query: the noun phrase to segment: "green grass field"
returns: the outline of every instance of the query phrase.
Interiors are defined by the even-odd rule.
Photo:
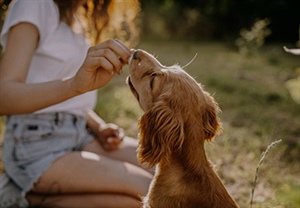
[[[254,202],[253,207],[300,208],[300,169],[299,165],[300,151],[299,139],[300,135],[300,106],[294,102],[285,86],[286,81],[297,77],[296,68],[300,66],[299,57],[284,53],[281,45],[265,46],[256,56],[246,59],[241,57],[237,49],[224,43],[210,42],[162,41],[142,40],[138,47],[155,55],[162,64],[167,65],[177,64],[184,66],[197,54],[195,60],[184,69],[195,78],[198,82],[202,83],[207,91],[214,95],[222,111],[220,117],[225,131],[212,142],[205,145],[209,159],[216,165],[216,170],[231,194],[242,208],[249,207],[256,168],[262,153],[270,143],[280,139],[283,141],[271,149],[260,167],[258,179],[254,195]],[[142,112],[124,81],[129,72],[125,66],[123,75],[115,77],[110,84],[99,90],[99,98],[96,110],[107,122],[113,122],[123,127],[129,136],[137,137],[137,121]],[[3,123],[3,117],[0,121],[0,132],[2,135],[4,130]]]

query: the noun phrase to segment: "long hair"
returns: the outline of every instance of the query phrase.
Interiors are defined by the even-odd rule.
[[[135,45],[137,42],[138,35],[137,18],[140,8],[139,0],[88,0],[82,5],[81,0],[53,0],[57,5],[59,9],[60,15],[60,20],[65,22],[73,28],[75,21],[79,22],[81,26],[84,30],[86,36],[90,38],[92,44],[98,43],[108,38],[118,38],[126,43],[131,46]]]
[[[96,44],[108,38],[117,38],[123,41],[128,45],[132,47],[137,44],[139,32],[138,27],[138,15],[140,11],[140,5],[139,0],[86,0],[86,3],[82,4],[82,0],[53,0],[57,5],[59,9],[60,19],[72,27],[74,27],[79,24],[81,29],[90,40],[92,44]],[[0,27],[1,27],[5,12],[10,4],[11,0],[0,0]]]

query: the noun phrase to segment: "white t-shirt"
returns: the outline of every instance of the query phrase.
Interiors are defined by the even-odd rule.
[[[8,11],[0,36],[0,42],[5,52],[7,36],[11,27],[21,22],[28,22],[36,26],[39,32],[40,37],[38,46],[33,56],[29,71],[27,78],[27,83],[34,83],[51,81],[74,76],[85,59],[89,44],[84,35],[79,33],[75,33],[68,25],[59,21],[59,11],[57,6],[53,0],[14,0],[10,5]],[[63,102],[35,112],[36,113],[55,112],[59,112],[63,111],[72,113],[76,115],[84,115],[86,110],[94,108],[97,94],[95,90],[75,97]]]

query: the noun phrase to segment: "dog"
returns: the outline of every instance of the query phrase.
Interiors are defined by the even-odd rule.
[[[219,108],[213,97],[207,92],[203,90],[202,86],[179,66],[177,65],[167,67],[162,65],[155,57],[143,50],[135,50],[129,62],[129,75],[127,78],[127,83],[131,91],[137,100],[144,113],[139,120],[139,145],[137,151],[137,156],[141,163],[145,163],[150,167],[156,166],[156,171],[148,191],[147,196],[143,197],[143,208],[234,208],[239,207],[227,191],[217,174],[214,171],[212,165],[207,159],[204,147],[204,143],[213,139],[218,132],[222,129],[218,116]]]

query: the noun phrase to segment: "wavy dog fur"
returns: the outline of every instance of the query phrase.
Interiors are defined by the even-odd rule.
[[[153,56],[142,50],[136,50],[130,62],[130,74],[126,80],[132,92],[138,101],[140,106],[144,112],[139,121],[139,139],[138,157],[141,162],[146,164],[150,167],[156,166],[156,172],[153,180],[149,188],[148,194],[143,199],[143,208],[173,208],[177,207],[186,208],[233,208],[238,206],[229,194],[213,169],[205,154],[204,142],[212,140],[221,129],[221,125],[218,118],[219,107],[212,96],[208,93],[188,74],[183,69],[178,66],[165,67],[158,62]]]

